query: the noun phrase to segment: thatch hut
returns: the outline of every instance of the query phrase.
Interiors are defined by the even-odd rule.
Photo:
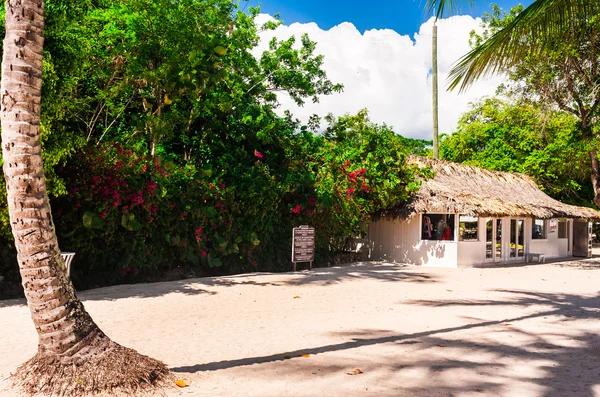
[[[387,260],[422,265],[451,267],[523,261],[532,258],[560,258],[574,256],[586,256],[590,253],[589,244],[590,239],[589,220],[600,218],[600,213],[590,208],[568,205],[553,199],[540,190],[534,180],[526,175],[486,170],[471,166],[416,156],[411,156],[408,161],[421,167],[430,167],[434,174],[433,178],[424,180],[419,190],[408,203],[384,213],[369,225],[366,247],[370,258],[376,260]]]

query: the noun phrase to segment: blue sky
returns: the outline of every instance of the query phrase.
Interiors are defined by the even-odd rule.
[[[285,24],[315,22],[323,29],[328,29],[343,22],[352,22],[360,32],[371,29],[391,29],[401,34],[411,35],[419,30],[420,25],[428,18],[423,14],[423,6],[426,0],[373,0],[365,2],[354,0],[250,0],[250,5],[261,3],[261,11],[272,15],[279,13]],[[493,2],[485,1],[479,1],[477,7],[473,10],[466,9],[460,14],[468,14],[474,16],[478,16],[489,10],[492,3],[496,3],[506,9],[521,3],[528,5],[532,0],[498,0]]]

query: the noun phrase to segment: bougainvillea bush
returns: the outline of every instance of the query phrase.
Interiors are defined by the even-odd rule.
[[[290,268],[291,228],[304,224],[315,226],[317,232],[318,264],[327,264],[333,254],[343,250],[348,238],[360,236],[372,213],[399,204],[416,186],[413,170],[405,164],[406,151],[392,129],[370,123],[365,112],[330,121],[325,134],[316,134],[305,129],[287,131],[276,139],[277,143],[238,149],[233,157],[224,153],[205,166],[179,165],[163,157],[137,153],[118,144],[88,147],[58,172],[66,182],[68,194],[54,201],[53,207],[63,248],[76,251],[79,265],[73,268],[73,277],[85,286],[139,280],[158,275],[176,267],[194,270],[218,269],[224,273],[257,270],[284,270]],[[227,160],[230,167],[221,166]]]
[[[366,112],[338,119],[328,118],[326,127],[316,115],[303,125],[288,112],[278,112],[280,94],[292,98],[298,105],[340,92],[343,87],[330,81],[323,67],[324,60],[308,36],[272,39],[263,53],[256,53],[261,31],[276,29],[282,22],[273,19],[258,25],[259,7],[242,8],[230,0],[180,1],[156,0],[151,4],[144,0],[105,0],[95,3],[48,0],[41,127],[45,171],[60,248],[76,252],[71,274],[77,287],[156,279],[173,270],[195,274],[285,270],[290,268],[292,227],[312,224],[317,230],[316,265],[326,265],[348,239],[361,235],[370,213],[400,203],[414,187],[412,172],[403,161],[410,145],[389,128],[369,123]],[[0,205],[0,276],[18,282],[18,275],[5,206]]]

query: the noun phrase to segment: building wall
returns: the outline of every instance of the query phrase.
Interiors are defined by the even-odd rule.
[[[547,258],[561,258],[571,256],[570,250],[568,246],[568,239],[566,238],[558,239],[558,230],[553,232],[547,231],[547,239],[537,240],[532,239],[531,232],[533,225],[533,219],[527,219],[525,223],[530,226],[526,229],[530,232],[526,235],[528,243],[528,252],[533,253],[544,253]],[[570,222],[570,227],[572,227],[572,222]],[[550,222],[548,221],[548,227]],[[572,233],[570,230],[571,235],[572,237]]]
[[[458,249],[457,262],[458,266],[464,266],[468,267],[486,262],[485,253],[486,246],[485,223],[485,218],[479,218],[478,223],[478,241],[458,241]],[[456,234],[458,240],[458,230]]]
[[[420,216],[415,216],[407,221],[397,219],[381,218],[370,223],[367,240],[369,259],[374,260],[381,260],[426,266],[445,267],[457,267],[457,243],[453,241],[433,241],[421,240]]]
[[[385,217],[370,223],[364,249],[368,249],[368,257],[372,260],[382,260],[426,266],[445,267],[471,266],[482,264],[492,265],[523,261],[524,257],[509,258],[510,236],[509,231],[511,218],[502,218],[502,227],[503,257],[496,261],[485,258],[486,245],[486,218],[479,218],[478,225],[478,241],[438,241],[421,240],[421,216],[417,215],[408,220],[393,220]],[[547,238],[543,240],[532,240],[533,218],[519,218],[524,220],[524,253],[544,253],[547,258],[563,258],[572,256],[573,220],[569,224],[569,233],[570,239],[558,239],[558,229],[553,232],[547,231]],[[455,238],[458,240],[458,213],[455,224]]]

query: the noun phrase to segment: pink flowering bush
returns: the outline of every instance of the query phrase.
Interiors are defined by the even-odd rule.
[[[202,171],[190,166],[181,168],[155,157],[139,155],[125,150],[118,144],[97,148],[90,148],[63,171],[69,194],[54,205],[55,218],[62,245],[77,251],[78,261],[87,264],[86,272],[98,272],[103,279],[96,282],[108,283],[123,279],[135,279],[169,270],[175,266],[208,268],[221,266],[228,258],[251,257],[259,241],[255,233],[249,232],[240,214],[233,190],[207,170]]]

